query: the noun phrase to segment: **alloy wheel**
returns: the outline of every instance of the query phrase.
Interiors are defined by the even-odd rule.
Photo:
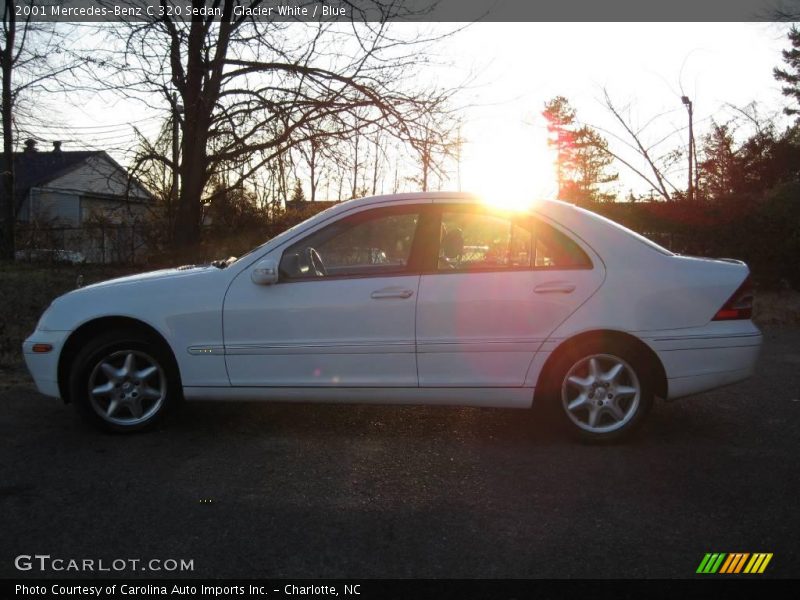
[[[102,419],[115,425],[132,426],[145,422],[158,412],[164,403],[167,393],[167,380],[164,370],[152,356],[137,350],[121,350],[113,353],[100,360],[93,369],[88,380],[88,389],[91,406]]]
[[[608,354],[594,354],[578,360],[567,372],[562,384],[561,396],[563,408],[571,421],[581,429],[590,433],[609,433],[619,430],[632,420],[640,406],[642,390],[639,379],[634,369],[624,359]]]

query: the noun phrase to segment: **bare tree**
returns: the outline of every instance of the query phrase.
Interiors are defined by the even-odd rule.
[[[596,129],[615,139],[634,153],[637,160],[624,156],[607,145],[601,149],[632,171],[652,187],[655,192],[665,200],[672,201],[679,190],[670,180],[668,176],[669,170],[681,156],[681,150],[659,151],[659,146],[680,131],[679,127],[672,129],[666,134],[653,141],[645,140],[645,132],[649,125],[669,113],[660,113],[650,118],[641,126],[634,125],[630,115],[630,105],[622,107],[616,104],[611,98],[608,91],[603,89],[603,104],[622,130],[621,134],[595,126]],[[644,167],[635,163],[643,163]]]
[[[137,146],[134,151],[133,167],[130,171],[131,178],[136,177],[154,196],[156,200],[155,205],[149,207],[150,213],[151,229],[156,228],[158,241],[168,241],[175,221],[175,191],[173,187],[173,173],[167,165],[161,162],[140,160],[140,157],[161,154],[165,155],[172,150],[174,131],[172,120],[165,120],[158,134],[151,140],[136,129]]]
[[[382,130],[404,139],[410,139],[412,127],[430,107],[451,92],[411,90],[409,84],[431,38],[400,39],[390,33],[388,19],[404,8],[401,3],[374,0],[374,9],[383,11],[383,19],[378,23],[284,22],[255,20],[234,7],[255,8],[260,1],[215,0],[211,6],[221,10],[221,17],[173,18],[168,12],[146,23],[122,23],[106,29],[113,36],[102,52],[94,49],[85,56],[97,81],[113,91],[151,103],[155,93],[177,113],[172,96],[174,90],[183,109],[180,113],[181,148],[179,165],[168,155],[157,153],[139,159],[162,162],[181,174],[174,237],[177,246],[194,244],[200,237],[202,198],[212,175],[235,166],[244,181],[295,147],[327,136],[348,139],[357,131],[364,135]],[[205,7],[203,0],[192,0],[194,8]],[[161,0],[161,7],[168,7],[172,0]],[[230,181],[233,188],[242,181]]]
[[[326,161],[334,160],[335,150],[331,139],[325,136],[316,136],[310,135],[307,143],[299,146],[299,150],[302,157],[308,170],[310,189],[310,195],[309,200],[313,202],[317,200],[317,194],[322,178],[328,170],[326,167]]]
[[[375,134],[372,144],[374,151],[373,162],[372,185],[371,192],[374,197],[377,193],[379,177],[381,174],[381,167],[386,151],[383,143],[383,139],[380,131]]]
[[[596,148],[614,158],[648,184],[656,194],[665,200],[673,200],[683,192],[670,181],[670,173],[678,162],[684,155],[680,148],[673,148],[666,151],[661,150],[660,146],[682,131],[683,127],[671,127],[665,135],[661,135],[655,139],[648,139],[646,132],[650,125],[673,111],[669,110],[655,115],[645,121],[643,125],[634,124],[631,114],[632,104],[621,106],[612,100],[606,89],[603,89],[603,103],[615,122],[622,129],[617,131],[595,125],[590,126],[616,142],[614,146],[607,144],[597,144]]]
[[[444,170],[445,164],[448,159],[457,157],[460,151],[460,123],[443,99],[441,102],[433,103],[428,106],[425,114],[414,125],[413,132],[410,139],[410,143],[418,158],[420,169],[419,177],[415,179],[422,191],[428,191],[431,178],[435,175],[441,179],[445,174]]]
[[[2,71],[2,114],[4,155],[3,176],[2,213],[0,217],[4,221],[0,233],[0,258],[13,259],[15,246],[14,236],[15,222],[15,201],[14,197],[15,183],[14,170],[12,117],[13,103],[12,80],[13,67],[20,57],[16,42],[17,26],[14,5],[7,2],[4,9],[3,18],[3,38],[4,45],[0,52],[0,67]]]
[[[361,143],[362,135],[357,127],[352,134],[352,174],[350,199],[360,196],[359,192],[358,181],[360,169],[362,165],[360,154],[359,152]]]
[[[2,187],[0,214],[0,258],[13,259],[15,246],[14,233],[16,217],[21,199],[15,196],[14,149],[15,141],[15,129],[21,125],[17,113],[20,101],[26,94],[41,94],[52,90],[52,84],[60,85],[62,77],[75,69],[75,63],[65,58],[63,51],[64,38],[54,24],[36,23],[32,21],[33,11],[21,11],[27,14],[22,22],[17,20],[17,9],[34,6],[35,0],[15,2],[5,2],[3,11],[2,34],[0,53],[0,71],[2,75],[2,98],[0,108],[2,115],[3,144]]]

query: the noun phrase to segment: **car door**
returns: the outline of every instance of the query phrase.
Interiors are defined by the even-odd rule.
[[[264,286],[252,283],[247,272],[236,278],[227,296],[224,309],[224,326],[226,362],[232,386],[387,386],[416,387],[418,383],[415,356],[415,308],[420,278],[415,244],[421,220],[421,203],[406,206],[365,210],[315,231],[280,252],[279,283]]]
[[[476,204],[436,205],[439,222],[439,254],[421,277],[417,307],[417,349],[420,386],[512,387],[522,386],[533,357],[548,335],[599,287],[603,279],[602,267],[593,264],[588,254],[566,233],[532,215],[500,211]]]

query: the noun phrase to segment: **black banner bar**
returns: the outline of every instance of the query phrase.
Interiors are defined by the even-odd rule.
[[[105,0],[6,0],[13,3],[17,18],[36,21],[91,22],[107,22],[120,21],[143,22],[166,18],[173,20],[190,20],[194,18],[231,19],[250,19],[258,21],[328,21],[471,22],[480,20],[492,22],[693,22],[791,21],[800,19],[800,0],[234,0],[226,13],[227,2],[213,2],[208,0],[200,10],[188,0]]]
[[[569,598],[584,597],[644,598],[700,598],[723,597],[727,600],[758,597],[786,598],[795,588],[784,581],[756,577],[740,576],[687,580],[647,580],[631,581],[609,580],[281,580],[89,580],[81,579],[47,580],[4,580],[2,598],[126,598],[181,597],[205,599],[230,598],[260,598],[317,600],[335,598],[350,598],[354,600],[465,600],[469,599],[492,600]]]

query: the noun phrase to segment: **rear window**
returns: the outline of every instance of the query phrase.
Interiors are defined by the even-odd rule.
[[[676,254],[660,245],[651,239],[625,227],[616,223],[615,225],[624,230],[630,235],[634,237],[641,242],[655,250],[665,255],[669,256],[673,256]]]
[[[577,210],[584,210],[584,212],[589,214],[593,217],[603,221],[607,224],[624,233],[636,239],[659,253],[669,256],[675,256],[675,254],[652,240],[616,222],[608,218],[593,212],[582,209]]]

